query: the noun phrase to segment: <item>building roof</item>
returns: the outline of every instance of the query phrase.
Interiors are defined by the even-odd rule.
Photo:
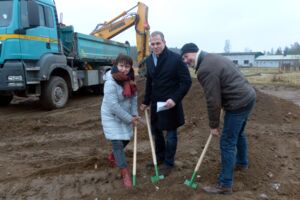
[[[229,56],[244,55],[254,55],[256,57],[264,54],[261,52],[230,52],[228,53],[218,53],[221,55],[225,56]]]
[[[300,60],[300,55],[263,55],[258,57],[257,56],[256,61],[270,61],[285,60]]]

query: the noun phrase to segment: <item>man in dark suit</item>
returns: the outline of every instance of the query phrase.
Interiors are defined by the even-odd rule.
[[[188,91],[191,85],[191,79],[188,68],[183,62],[180,56],[167,48],[163,33],[155,30],[150,36],[150,46],[153,53],[145,60],[147,69],[146,75],[147,79],[146,84],[144,101],[140,108],[143,112],[149,105],[151,110],[151,127],[155,142],[155,150],[158,164],[164,164],[160,168],[161,173],[166,176],[170,173],[174,166],[175,157],[177,146],[177,128],[184,124],[184,115],[181,101]],[[165,110],[157,112],[157,102],[163,102]],[[163,131],[166,131],[166,139],[164,136]]]

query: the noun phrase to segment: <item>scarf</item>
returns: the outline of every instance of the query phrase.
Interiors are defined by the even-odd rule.
[[[135,82],[134,79],[134,71],[132,67],[127,75],[126,75],[119,71],[117,67],[115,66],[113,66],[111,70],[111,72],[112,76],[117,83],[118,84],[123,87],[123,96],[128,98],[133,96],[135,95],[137,91],[137,87]]]

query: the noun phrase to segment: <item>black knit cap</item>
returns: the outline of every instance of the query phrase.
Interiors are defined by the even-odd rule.
[[[181,49],[181,56],[182,56],[186,53],[193,53],[198,52],[199,49],[196,44],[192,43],[188,43],[184,45],[183,46]]]

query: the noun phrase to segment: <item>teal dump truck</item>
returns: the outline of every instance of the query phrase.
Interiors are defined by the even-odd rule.
[[[67,102],[72,91],[76,91],[80,88],[87,87],[96,92],[101,91],[103,73],[112,65],[112,61],[116,58],[119,53],[129,54],[130,48],[129,44],[117,42],[75,32],[72,26],[67,26],[59,24],[55,4],[53,0],[0,0],[0,106],[8,105],[11,101],[14,95],[19,96],[38,96],[44,108],[49,109],[55,109],[64,107]]]

